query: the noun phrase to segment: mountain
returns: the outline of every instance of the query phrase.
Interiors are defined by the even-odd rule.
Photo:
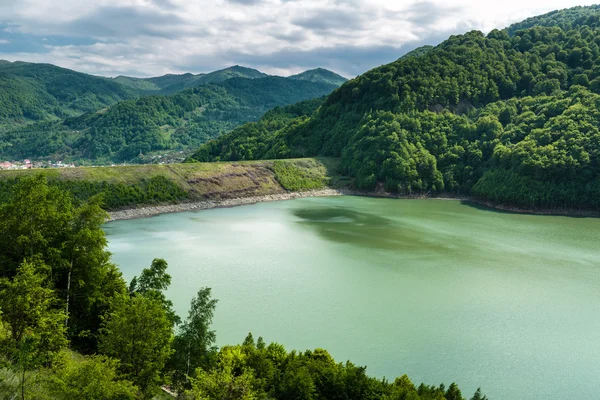
[[[48,64],[36,64],[21,62],[9,62],[3,60],[0,64],[0,127],[9,125],[49,119],[65,118],[100,109],[126,99],[134,98],[137,94],[132,90],[108,79],[85,74]]]
[[[542,15],[533,17],[512,25],[505,30],[512,36],[519,30],[535,27],[558,27],[565,31],[581,26],[596,26],[598,23],[598,13],[600,10],[600,5],[594,5],[585,7],[580,6],[567,9],[553,11]]]
[[[221,83],[233,78],[255,79],[269,76],[255,69],[238,66],[234,66],[205,74],[168,74],[160,77],[140,78],[121,76],[112,79],[85,74],[48,64],[38,64],[0,60],[0,130],[6,130],[13,127],[38,121],[57,120],[77,116],[87,112],[94,112],[115,104],[120,101],[154,94],[167,95],[200,85]],[[314,77],[308,80],[328,85],[333,84],[339,86],[342,82],[335,74],[325,70],[314,70],[319,72],[307,71],[306,77]]]
[[[197,147],[204,142],[220,135],[248,121],[256,121],[267,111],[273,108],[323,96],[335,89],[336,85],[270,76],[256,79],[232,78],[216,84],[204,84],[167,96],[147,96],[132,100],[122,101],[111,107],[58,122],[48,121],[18,128],[0,134],[0,157],[13,159],[24,158],[39,158],[91,160],[96,162],[133,161],[144,162],[148,153],[160,151],[184,150]]]
[[[172,94],[182,90],[204,84],[220,83],[233,78],[241,78],[254,79],[267,77],[268,75],[254,69],[238,66],[231,67],[205,74],[199,74],[195,75],[190,73],[182,74],[168,74],[160,77],[144,78],[136,78],[121,76],[114,78],[115,81],[136,90],[142,91],[143,94]]]
[[[287,158],[321,155],[341,157],[341,172],[354,177],[357,188],[410,194],[453,193],[458,195],[467,194],[486,200],[527,209],[553,208],[570,209],[577,208],[600,210],[600,46],[600,11],[596,6],[559,11],[537,19],[544,25],[520,29],[494,30],[486,36],[476,31],[454,36],[417,57],[402,58],[349,81],[332,93],[310,117],[301,116],[267,130],[255,130],[255,125],[247,124],[201,147],[189,160],[211,161],[236,159]]]
[[[404,59],[412,57],[418,57],[423,55],[427,53],[435,47],[430,45],[429,45],[426,45],[419,47],[403,55],[400,59]]]
[[[160,77],[144,78],[139,78],[124,76],[119,76],[112,79],[116,82],[137,91],[142,94],[158,94],[165,88],[172,85],[176,85],[182,82],[192,81],[197,77],[204,74],[194,75],[190,73],[185,74],[168,74]]]
[[[290,79],[299,80],[305,80],[313,82],[321,82],[330,84],[340,86],[345,83],[347,79],[331,71],[320,68],[316,68],[318,69],[309,70],[296,75],[289,76]]]

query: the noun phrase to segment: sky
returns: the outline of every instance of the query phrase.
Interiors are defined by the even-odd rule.
[[[126,75],[140,77],[189,72],[195,73],[208,72],[233,65],[241,65],[258,69],[269,74],[288,75],[318,67],[327,68],[350,78],[377,66],[394,61],[406,52],[425,44],[438,44],[449,36],[477,29],[486,33],[495,28],[502,28],[531,16],[578,5],[591,5],[594,1],[572,0],[341,0],[41,0],[0,0],[0,59],[50,63],[83,72],[106,76]]]

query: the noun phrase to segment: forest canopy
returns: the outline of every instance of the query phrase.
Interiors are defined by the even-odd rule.
[[[485,35],[477,31],[451,37],[434,48],[426,48],[353,79],[334,91],[314,113],[299,115],[283,123],[267,114],[258,124],[247,124],[201,147],[189,160],[208,161],[272,158],[290,158],[322,155],[342,158],[342,172],[355,178],[355,186],[360,189],[409,194],[449,193],[471,195],[484,199],[525,208],[573,208],[598,209],[600,188],[600,113],[600,8],[592,6],[554,12]]]

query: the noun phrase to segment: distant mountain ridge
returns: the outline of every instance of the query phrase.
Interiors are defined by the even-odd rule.
[[[182,151],[196,148],[207,140],[217,137],[246,122],[256,121],[267,111],[278,106],[283,106],[327,95],[339,86],[331,84],[306,80],[268,76],[255,79],[236,77],[217,83],[202,84],[165,96],[160,95],[144,96],[134,99],[122,101],[103,109],[60,121],[45,121],[10,129],[0,133],[0,158],[11,159],[32,158],[36,159],[87,160],[95,163],[128,162],[146,162],[149,154],[161,151]]]
[[[309,70],[296,75],[289,76],[290,79],[301,80],[305,80],[313,82],[324,82],[340,86],[345,83],[347,79],[331,71],[321,68]]]
[[[102,109],[122,101],[155,94],[168,95],[203,84],[217,84],[233,78],[258,79],[270,76],[257,70],[236,65],[228,68],[204,74],[168,74],[163,76],[147,78],[138,78],[123,76],[109,78],[91,75],[48,64],[37,64],[18,61],[14,62],[0,60],[0,130],[5,130],[17,125],[21,125],[37,121],[63,119]],[[329,71],[323,70],[329,73],[310,74],[312,78],[307,80],[325,85],[331,85],[333,81],[338,86],[346,80]],[[286,78],[294,81],[300,78]]]

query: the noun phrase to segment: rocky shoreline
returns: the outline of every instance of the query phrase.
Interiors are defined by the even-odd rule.
[[[258,196],[236,198],[220,200],[210,200],[195,202],[166,205],[150,206],[118,211],[109,212],[110,216],[108,222],[120,220],[143,218],[169,213],[203,210],[217,208],[225,208],[259,203],[264,202],[287,200],[310,197],[324,197],[345,195],[350,193],[345,191],[333,189],[323,189],[301,192],[292,192]]]
[[[481,206],[497,211],[522,214],[563,216],[576,217],[600,217],[600,212],[588,210],[556,210],[534,209],[522,209],[511,206],[502,205],[467,197],[458,197],[450,195],[433,196],[423,195],[397,195],[380,192],[366,192],[328,188],[301,192],[291,192],[257,196],[243,197],[219,200],[209,200],[194,202],[165,205],[149,206],[109,212],[109,218],[107,222],[132,219],[145,218],[168,213],[173,213],[220,208],[226,208],[259,203],[311,197],[324,197],[348,195],[378,198],[454,200]]]

